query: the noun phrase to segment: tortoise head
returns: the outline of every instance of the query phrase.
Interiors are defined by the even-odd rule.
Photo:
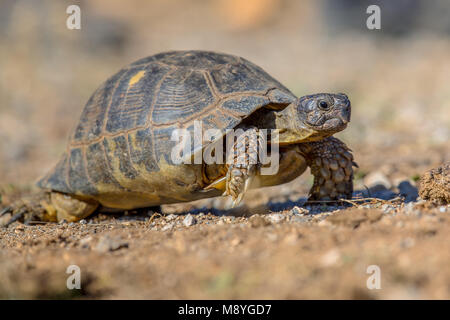
[[[349,99],[346,95],[341,93],[337,94],[321,93],[302,97],[297,102],[298,120],[304,123],[307,127],[312,129],[315,131],[324,133],[326,135],[330,135],[345,129],[350,120],[351,112],[351,107]]]
[[[336,94],[324,93],[303,96],[287,107],[278,114],[277,128],[281,129],[280,140],[280,144],[288,144],[319,140],[330,136],[345,129],[350,120],[351,112],[351,105],[347,95],[340,93]]]

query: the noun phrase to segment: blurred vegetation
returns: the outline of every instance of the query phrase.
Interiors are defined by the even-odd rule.
[[[94,90],[107,78],[123,66],[139,58],[163,51],[177,49],[199,49],[221,51],[243,56],[262,67],[298,95],[320,92],[344,92],[349,95],[353,106],[352,122],[349,128],[339,135],[355,149],[364,148],[381,157],[385,149],[402,145],[413,150],[417,145],[449,148],[450,126],[450,51],[448,14],[450,7],[449,1],[369,1],[381,6],[382,30],[369,31],[365,26],[367,1],[362,1],[355,5],[353,1],[239,0],[154,0],[150,1],[128,0],[59,1],[3,0],[0,4],[0,186],[9,183],[29,184],[49,168],[64,149],[70,129],[74,126],[85,103]],[[81,6],[82,30],[67,30],[66,25],[66,7],[72,4]]]

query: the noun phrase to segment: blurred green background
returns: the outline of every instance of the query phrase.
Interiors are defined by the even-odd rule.
[[[348,129],[338,135],[356,151],[357,158],[382,164],[385,154],[427,156],[427,150],[441,150],[438,161],[449,159],[450,115],[450,1],[370,1],[220,0],[153,0],[149,1],[129,0],[54,1],[2,0],[0,4],[0,186],[12,183],[22,185],[30,184],[53,165],[64,148],[70,131],[75,125],[85,103],[93,92],[107,77],[134,60],[166,50],[183,49],[215,50],[243,56],[259,65],[298,95],[320,92],[346,92],[353,104],[352,121]],[[366,7],[377,3],[381,8],[381,30],[367,30],[366,25]],[[66,26],[66,7],[75,3],[81,7],[81,30],[69,30]]]

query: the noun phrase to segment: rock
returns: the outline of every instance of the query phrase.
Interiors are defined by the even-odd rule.
[[[170,214],[166,216],[166,220],[168,221],[172,221],[172,220],[176,219],[177,215],[173,214]]]
[[[306,208],[301,208],[297,206],[296,206],[291,209],[292,214],[297,215],[304,215],[309,213],[309,210],[305,209]]]
[[[395,211],[395,207],[391,205],[387,204],[383,204],[381,207],[381,210],[385,213],[389,213],[393,211],[394,209]]]
[[[284,220],[285,218],[282,214],[276,213],[272,214],[267,215],[267,219],[272,223],[278,223]]]
[[[161,231],[168,231],[173,229],[174,225],[174,223],[169,223],[165,225],[161,228]]]
[[[111,237],[107,235],[100,239],[95,248],[97,252],[105,253],[111,251],[115,251],[121,248],[125,248],[128,247],[128,243],[117,237]]]
[[[78,222],[81,224],[87,224],[87,221],[84,219],[82,219]]]
[[[248,220],[251,226],[255,228],[262,227],[266,226],[270,224],[270,222],[262,217],[262,216],[258,214],[253,214]]]
[[[417,200],[418,194],[417,188],[412,185],[411,184],[409,181],[405,180],[401,182],[400,183],[398,186],[399,191],[401,195],[405,197],[405,202],[409,202]]]
[[[186,216],[183,221],[183,225],[187,227],[194,225],[197,222],[194,216],[190,214],[186,215]]]

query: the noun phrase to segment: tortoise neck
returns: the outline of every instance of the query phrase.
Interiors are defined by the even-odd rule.
[[[284,109],[280,111],[275,112],[275,128],[279,130],[279,144],[293,144],[307,141],[311,139],[315,136],[316,132],[310,128],[307,127],[299,117],[298,111],[294,102]]]

